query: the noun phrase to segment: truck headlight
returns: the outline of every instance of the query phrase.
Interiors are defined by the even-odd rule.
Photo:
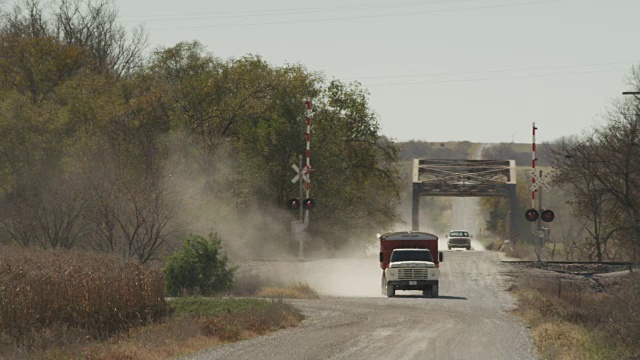
[[[391,277],[396,277],[397,275],[397,270],[395,269],[389,269],[388,274]]]

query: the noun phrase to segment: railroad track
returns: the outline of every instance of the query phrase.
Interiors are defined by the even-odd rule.
[[[634,269],[640,269],[640,263],[628,262],[599,262],[577,261],[543,261],[513,260],[514,261],[504,260],[500,262],[506,264],[540,268],[540,269],[552,271],[560,273],[588,276],[592,275],[624,271],[631,271]]]
[[[597,265],[620,266],[640,266],[640,263],[628,262],[600,262],[578,261],[541,261],[542,264],[550,264],[581,265]],[[502,260],[501,263],[524,264],[534,264],[538,262],[536,260],[530,261],[532,260]]]

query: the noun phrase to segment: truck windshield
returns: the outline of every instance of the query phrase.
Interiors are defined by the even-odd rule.
[[[430,251],[417,250],[415,251],[396,251],[392,252],[391,258],[391,262],[410,261],[423,261],[434,262]]]
[[[450,233],[450,237],[469,237],[469,236],[468,232],[460,231],[453,231],[451,232]]]

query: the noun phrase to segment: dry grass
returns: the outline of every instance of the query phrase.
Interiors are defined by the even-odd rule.
[[[533,338],[539,355],[545,359],[640,359],[640,275],[631,275],[616,280],[608,284],[579,277],[560,278],[556,277],[529,277],[519,280],[517,286],[513,287],[518,300],[518,308],[515,312],[531,325]]]
[[[539,348],[539,353],[543,359],[574,360],[588,359],[588,354],[585,350],[589,342],[589,337],[585,330],[581,327],[574,324],[559,322],[540,323],[533,331],[533,339],[536,344],[542,344]]]
[[[161,272],[148,269],[136,264],[123,262],[115,258],[93,254],[64,251],[43,251],[4,247],[0,254],[0,344],[13,344],[19,347],[31,348],[46,347],[57,342],[67,342],[75,338],[103,339],[136,326],[144,325],[161,319],[166,315],[167,307],[164,297],[164,284]]]
[[[257,293],[258,297],[278,299],[286,298],[293,299],[319,299],[319,294],[311,287],[305,283],[301,282],[291,284],[281,287],[267,287],[260,289]]]
[[[157,269],[151,269],[107,256],[67,251],[45,251],[6,247],[0,249],[0,359],[84,359],[91,360],[122,359],[165,359],[174,358],[223,343],[252,337],[279,329],[295,326],[303,319],[301,313],[291,306],[280,301],[270,301],[259,299],[232,299],[180,298],[166,302],[162,273]],[[317,297],[317,293],[305,284],[295,284],[290,287],[298,296]]]
[[[87,344],[73,348],[66,348],[31,354],[30,359],[43,359],[47,360],[64,359],[108,360],[116,359],[129,360],[146,360],[173,359],[230,342],[252,338],[276,330],[298,325],[302,319],[301,315],[292,308],[282,304],[271,303],[259,310],[255,311],[247,310],[205,318],[176,315],[163,324],[158,324],[132,329],[129,333],[120,335],[103,342]],[[210,301],[217,302],[216,298]]]
[[[304,318],[296,309],[285,303],[254,299],[185,298],[172,300],[170,304],[173,310],[172,315],[165,323],[134,328],[103,341],[83,341],[43,350],[26,352],[15,347],[12,352],[6,353],[0,359],[40,359],[47,360],[70,359],[103,360],[143,360],[172,359],[226,343],[250,338],[276,330],[296,326]]]
[[[264,276],[265,273],[263,268],[250,265],[247,266],[241,265],[234,274],[233,287],[230,292],[231,295],[242,297],[255,296],[261,288],[266,287],[275,286],[279,284],[277,281],[269,279]]]
[[[173,319],[163,324],[156,324],[135,329],[129,333],[116,336],[101,342],[90,342],[31,353],[29,358],[50,360],[67,359],[105,360],[113,359],[130,360],[143,360],[170,359],[206,348],[216,346],[222,342],[217,338],[204,336],[200,329],[202,321],[184,318],[185,319]]]

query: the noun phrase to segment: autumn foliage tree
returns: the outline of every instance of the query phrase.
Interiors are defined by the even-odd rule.
[[[333,240],[351,234],[374,232],[396,220],[392,201],[398,196],[397,146],[381,135],[377,117],[368,104],[368,94],[360,85],[326,80],[323,75],[298,64],[273,66],[256,54],[227,59],[216,58],[197,42],[182,42],[168,48],[158,48],[145,58],[146,37],[142,31],[127,32],[117,21],[117,12],[112,2],[100,0],[59,0],[47,5],[37,0],[25,0],[4,11],[0,25],[0,221],[3,241],[47,248],[79,248],[112,253],[146,262],[176,248],[178,239],[204,219],[210,228],[226,221],[207,209],[222,209],[239,223],[248,220],[247,209],[263,213],[265,226],[256,225],[255,239],[287,245],[290,241],[287,228],[294,217],[284,209],[285,200],[298,194],[298,185],[290,183],[292,165],[304,151],[306,129],[303,99],[313,99],[313,193],[319,205],[309,232],[318,239],[317,243],[338,249],[346,243]]]

